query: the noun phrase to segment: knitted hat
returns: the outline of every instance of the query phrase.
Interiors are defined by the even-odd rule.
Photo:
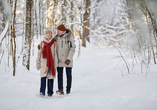
[[[58,26],[57,29],[63,31],[67,30],[66,29],[64,25],[65,24],[62,24]]]
[[[46,33],[50,31],[51,32],[53,31],[49,29],[46,29],[45,32],[45,36],[46,34]]]

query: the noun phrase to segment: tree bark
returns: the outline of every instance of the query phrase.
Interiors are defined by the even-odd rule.
[[[90,41],[88,35],[89,35],[89,31],[86,27],[86,26],[89,27],[90,18],[89,20],[90,12],[90,7],[91,3],[90,0],[85,0],[86,6],[85,12],[83,16],[83,33],[82,42],[82,46],[86,47],[86,40]]]
[[[73,22],[74,16],[71,12],[71,22]],[[73,32],[74,34],[73,29],[73,24],[71,24],[71,28],[72,34],[74,37]],[[71,3],[71,10],[73,13],[73,5],[74,5],[72,1]]]
[[[13,76],[15,76],[16,68],[16,42],[15,37],[16,39],[15,25],[16,12],[16,8],[17,0],[15,0],[14,10],[13,15],[13,19],[11,27],[11,35],[12,39],[11,37],[12,47],[12,53],[13,67]]]
[[[26,0],[26,17],[25,32],[25,41],[24,45],[25,43],[24,51],[25,49],[24,53],[25,52],[23,56],[23,65],[26,66],[27,69],[30,70],[30,58],[31,44],[31,16],[32,18],[31,14],[32,4],[32,0]]]
[[[65,24],[66,24],[66,11],[65,7],[67,6],[67,2],[68,1],[64,0],[64,2],[62,6],[62,23]]]

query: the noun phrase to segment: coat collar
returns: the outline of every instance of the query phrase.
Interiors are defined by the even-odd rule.
[[[63,37],[66,33],[66,30],[65,32],[59,37]]]
[[[46,38],[46,34],[43,38],[43,41],[47,43],[48,43],[52,41],[53,37],[48,41]]]
[[[66,29],[66,31],[59,37],[70,37],[71,33],[72,33],[70,29]]]

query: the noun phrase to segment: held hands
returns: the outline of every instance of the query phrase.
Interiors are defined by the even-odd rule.
[[[40,44],[38,44],[38,50],[40,50],[41,46],[40,48]]]
[[[65,62],[65,64],[69,65],[70,64],[70,60],[67,59]]]

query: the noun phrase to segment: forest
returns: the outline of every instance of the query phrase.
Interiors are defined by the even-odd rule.
[[[140,65],[141,72],[149,73],[149,64],[156,64],[157,52],[157,6],[157,0],[0,0],[0,41],[0,65],[4,65],[4,68],[10,69],[15,77],[17,64],[23,65],[30,71],[30,64],[31,56],[34,56],[34,50],[36,50],[39,42],[35,42],[38,38],[41,42],[45,29],[51,29],[54,37],[56,34],[56,27],[62,23],[68,28],[72,30],[73,36],[78,44],[78,51],[77,55],[79,58],[81,51],[82,47],[87,47],[87,42],[101,47],[105,46],[114,48],[118,51],[122,61],[127,69],[128,74],[135,73],[134,69],[136,64]],[[132,59],[128,61],[128,57]]]

